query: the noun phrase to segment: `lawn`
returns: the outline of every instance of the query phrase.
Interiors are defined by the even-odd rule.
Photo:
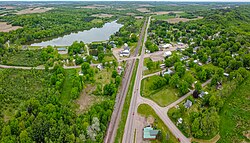
[[[247,131],[248,131],[248,136],[249,138],[250,128],[250,87],[250,78],[248,78],[230,95],[228,97],[221,112],[220,113],[220,119],[221,117],[220,124],[220,133],[221,139],[220,137],[219,143],[230,142],[250,142],[250,138],[246,139],[248,138],[243,134]]]
[[[146,75],[161,71],[163,70],[160,68],[160,64],[164,63],[161,61],[157,61],[159,62],[153,62],[152,67],[152,69],[148,70],[144,70],[143,73],[143,75]],[[145,58],[144,61],[144,67],[145,65],[146,67],[148,62],[152,62],[153,61],[149,58]]]
[[[179,98],[177,93],[179,92],[177,90],[170,87],[164,86],[166,87],[161,88],[161,89],[156,91],[155,93],[150,96],[150,100],[151,99],[157,103],[158,105],[162,106],[166,106],[177,100]]]
[[[162,106],[166,106],[177,100],[179,97],[179,92],[177,91],[178,90],[167,85],[162,87],[162,88],[155,90],[150,89],[150,88],[157,80],[158,76],[152,76],[147,78],[146,78],[142,80],[141,87],[142,90],[141,91],[142,96],[150,99],[154,101],[159,105]]]
[[[161,143],[159,142],[164,143],[174,143],[178,142],[177,140],[172,134],[164,123],[158,116],[155,112],[149,105],[145,104],[141,104],[138,108],[137,112],[143,116],[147,117],[149,116],[153,116],[155,118],[154,127],[156,127],[156,128],[161,130],[162,134],[162,139],[161,141],[157,140],[151,142]],[[169,139],[166,138],[167,134],[169,138]]]

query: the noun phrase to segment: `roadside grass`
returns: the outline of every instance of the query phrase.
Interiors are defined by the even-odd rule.
[[[1,64],[16,66],[22,66],[33,67],[41,65],[45,63],[45,62],[40,59],[42,50],[19,50],[21,51],[17,51],[12,54],[8,54],[6,57],[2,57],[0,61],[1,61]]]
[[[157,75],[155,76],[153,76],[143,79],[141,85],[141,94],[142,96],[150,99],[154,101],[160,106],[166,106],[177,100],[179,98],[179,94],[178,90],[167,85],[162,87],[162,88],[156,90],[152,90],[151,87],[154,82],[157,82]]]
[[[162,133],[162,140],[154,140],[150,142],[157,143],[174,143],[178,142],[177,140],[169,130],[168,128],[158,116],[155,112],[149,105],[145,104],[140,104],[142,105],[139,105],[137,112],[143,116],[147,118],[149,116],[153,116],[155,119],[154,125],[153,125],[156,129],[160,129],[160,130]],[[168,135],[168,140],[167,138]]]
[[[250,107],[249,108],[250,102],[250,78],[248,78],[231,94],[226,98],[228,99],[224,102],[224,106],[222,109],[220,113],[220,135],[221,137],[218,143],[231,142],[250,142],[250,139],[243,135],[247,130],[248,132],[248,136],[249,138],[250,128],[250,111],[249,113]]]
[[[135,68],[134,68],[131,79],[128,90],[128,92],[125,99],[124,105],[121,116],[121,119],[118,126],[117,133],[115,137],[115,143],[121,143],[122,141],[122,139],[123,135],[126,122],[129,108],[132,95],[135,81],[136,74],[139,62],[139,60],[136,60]]]
[[[151,70],[145,70],[143,71],[143,75],[146,75],[161,71],[162,71],[162,70],[159,65],[163,63],[162,61],[156,61],[158,62],[153,62],[153,66]],[[144,66],[148,66],[147,65],[148,62],[152,62],[153,61],[149,58],[144,58],[144,64],[143,62]]]

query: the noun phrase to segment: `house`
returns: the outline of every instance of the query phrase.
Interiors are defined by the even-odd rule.
[[[122,50],[120,53],[121,58],[122,57],[124,56],[129,57],[130,55],[130,50]]]
[[[219,90],[222,88],[222,83],[221,82],[217,82],[216,89]]]
[[[93,56],[93,58],[96,62],[98,60],[98,56]]]
[[[58,53],[61,54],[67,54],[68,53],[67,48],[63,47],[59,48],[57,48]]]
[[[192,106],[192,102],[189,100],[187,100],[184,104],[185,108],[190,108]]]
[[[182,118],[178,118],[178,120],[177,124],[182,124],[183,120]]]
[[[206,92],[202,91],[198,96],[201,98],[203,98],[203,96],[208,94],[208,92]]]
[[[164,53],[164,57],[168,57],[172,55],[172,52],[171,51],[167,51],[165,52]]]
[[[179,60],[183,61],[189,59],[189,57],[188,56],[184,56]]]
[[[159,132],[159,130],[154,130],[152,127],[148,126],[149,127],[145,127],[143,130],[143,139],[146,140],[155,140],[156,139]]]
[[[160,68],[162,69],[166,68],[165,64],[160,64]]]
[[[98,64],[97,67],[99,70],[102,70],[103,68],[104,67],[100,64]]]
[[[224,76],[229,77],[229,74],[227,73],[223,73]]]
[[[118,66],[117,71],[120,76],[124,70],[122,66]]]
[[[169,74],[169,75],[173,73],[173,71],[169,69],[167,70],[169,71],[163,72],[162,76],[163,75],[164,77],[165,74]]]

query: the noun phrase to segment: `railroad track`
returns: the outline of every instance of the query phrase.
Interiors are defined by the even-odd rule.
[[[125,100],[130,82],[132,75],[134,67],[135,67],[136,59],[132,59],[134,60],[129,61],[126,63],[126,67],[124,75],[122,82],[122,85],[120,89],[121,91],[117,93],[116,101],[113,113],[112,114],[110,122],[108,127],[106,136],[104,140],[105,143],[113,143],[115,138],[121,115],[123,108]],[[134,53],[132,57],[136,57],[138,55],[140,47],[142,46],[142,40],[144,35],[147,22],[147,19],[146,19],[142,28],[138,42],[137,46]]]

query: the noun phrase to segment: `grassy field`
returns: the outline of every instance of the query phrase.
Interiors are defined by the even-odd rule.
[[[133,72],[129,86],[127,96],[126,95],[124,106],[122,112],[121,119],[118,126],[117,133],[115,139],[115,143],[121,143],[122,141],[122,139],[123,135],[126,122],[129,108],[132,95],[133,91],[133,89],[135,81],[136,74],[139,61],[137,59],[135,66],[137,68],[134,68]]]
[[[70,101],[71,97],[70,93],[71,95],[72,85],[73,87],[72,83],[73,85],[72,80],[73,78],[76,73],[76,70],[74,69],[67,69],[69,70],[65,70],[66,76],[65,74],[65,79],[61,93],[61,98],[60,98],[62,102],[66,103]]]
[[[149,116],[153,116],[155,118],[155,122],[154,125],[156,128],[161,130],[162,134],[162,139],[161,141],[157,140],[151,142],[168,143],[174,143],[178,142],[177,140],[172,134],[167,127],[163,122],[158,116],[155,112],[149,105],[145,104],[141,104],[138,108],[137,112],[143,116],[147,117]],[[168,141],[166,137],[168,135],[169,137]]]
[[[221,117],[220,124],[220,133],[221,139],[220,137],[219,143],[230,142],[250,142],[250,138],[246,139],[248,138],[244,135],[247,130],[248,132],[248,137],[250,137],[249,132],[250,134],[250,106],[249,108],[250,102],[250,78],[248,78],[229,96],[228,97],[221,112],[220,113],[220,119]]]
[[[31,66],[33,67],[41,65],[45,63],[45,62],[42,61],[40,57],[41,57],[41,50],[30,50],[32,51],[20,50],[22,51],[18,51],[13,54],[9,54],[5,57],[0,58],[3,60],[0,60],[1,64],[11,65],[20,66]]]
[[[175,18],[175,16],[171,16],[167,14],[163,14],[165,15],[155,15],[151,17],[154,18],[158,20],[164,20],[172,18]]]
[[[170,87],[166,87],[166,86],[162,88],[150,96],[150,100],[151,99],[161,106],[166,106],[177,100],[179,98],[178,96],[178,92],[177,90]]]
[[[162,71],[162,70],[159,65],[163,63],[162,61],[158,61],[158,62],[153,62],[153,66],[151,70],[145,70],[143,71],[143,75],[146,75],[161,71]],[[150,58],[145,58],[144,61],[144,66],[147,66],[147,63],[152,61],[151,60]],[[158,63],[158,65],[156,64]]]
[[[157,79],[157,76],[152,76],[148,78],[142,80],[141,89],[142,89],[141,93],[142,95],[143,96],[150,99],[154,101],[159,105],[162,106],[166,106],[177,100],[179,95],[179,92],[175,89],[169,86],[165,86],[159,89],[155,90],[150,89],[150,88],[154,83]]]

